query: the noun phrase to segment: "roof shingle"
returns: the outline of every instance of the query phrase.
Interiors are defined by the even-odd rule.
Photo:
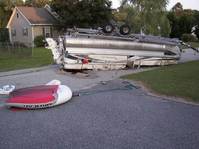
[[[43,25],[41,24],[47,24],[51,25],[53,24],[57,24],[57,21],[55,17],[51,14],[50,13],[49,11],[44,8],[28,7],[17,7],[22,14],[28,19],[30,23],[34,25],[35,24],[39,25],[39,24]]]

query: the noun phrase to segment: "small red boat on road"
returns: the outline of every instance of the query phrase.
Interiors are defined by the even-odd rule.
[[[50,107],[58,105],[66,102],[71,99],[72,95],[72,93],[71,89],[64,85],[42,85],[40,86],[35,86],[26,88],[18,89],[10,93],[10,96],[5,105],[9,107],[13,107],[31,109],[38,109]]]

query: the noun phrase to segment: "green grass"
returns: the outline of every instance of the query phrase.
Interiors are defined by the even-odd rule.
[[[188,45],[189,43],[192,47],[199,48],[199,42],[188,42]]]
[[[195,48],[199,48],[199,41],[197,42],[187,42],[187,44],[188,44]],[[187,49],[187,47],[185,46],[179,46],[183,49]]]
[[[52,55],[50,50],[43,48],[34,48],[33,51],[33,55],[31,56],[32,51],[30,50],[32,49],[20,49],[15,51],[18,51],[13,54],[13,50],[11,54],[7,52],[2,52],[2,49],[0,52],[0,72],[4,71],[8,71],[12,70],[28,68],[38,67],[47,65],[52,64]],[[24,50],[28,50],[26,51],[24,53]],[[19,54],[22,53],[23,53],[23,55]]]
[[[177,97],[182,97],[190,101],[199,102],[199,61],[196,61],[192,62],[188,62],[188,63],[169,66],[164,67],[149,71],[143,72],[136,74],[129,75],[122,77],[122,78],[134,80],[143,82],[145,85],[157,93]]]

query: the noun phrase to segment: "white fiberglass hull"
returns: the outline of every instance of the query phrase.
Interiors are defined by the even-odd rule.
[[[63,65],[64,69],[73,70],[111,70],[124,69],[126,67],[126,63],[97,63],[81,64],[76,63],[72,64],[70,63],[66,63]]]
[[[139,57],[137,56],[128,58],[127,56],[107,56],[109,57],[102,55],[93,55],[89,56],[88,54],[87,58],[90,59],[90,62],[84,63],[79,58],[75,60],[73,59],[68,58],[64,58],[64,63],[63,65],[64,69],[77,70],[82,70],[86,69],[93,70],[110,70],[123,69],[127,66],[131,67],[136,66],[160,66],[166,65],[177,64],[178,60],[177,59],[167,58],[151,58]]]
[[[129,64],[142,66],[143,65],[147,66],[176,64],[180,58],[181,54],[180,49],[177,45],[173,44],[159,44],[147,42],[140,42],[134,41],[129,38],[128,39],[124,38],[120,38],[101,36],[88,36],[84,35],[82,36],[65,36],[60,43],[58,50],[62,51],[59,58],[55,60],[58,61],[59,59],[59,64],[62,64],[64,69],[80,70],[89,69],[109,70],[116,69],[120,69],[124,68]],[[51,43],[53,42],[48,42]]]
[[[65,85],[61,85],[59,82],[61,81],[54,80],[45,85],[39,86],[35,86],[27,88],[19,89],[12,92],[11,93],[10,98],[7,100],[5,105],[8,107],[22,108],[29,109],[39,109],[51,107],[59,105],[64,103],[68,101],[72,98],[72,92],[70,88]]]

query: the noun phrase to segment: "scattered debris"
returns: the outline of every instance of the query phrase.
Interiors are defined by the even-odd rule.
[[[0,94],[5,95],[9,95],[15,88],[15,86],[13,85],[6,85],[1,88],[0,89]]]

